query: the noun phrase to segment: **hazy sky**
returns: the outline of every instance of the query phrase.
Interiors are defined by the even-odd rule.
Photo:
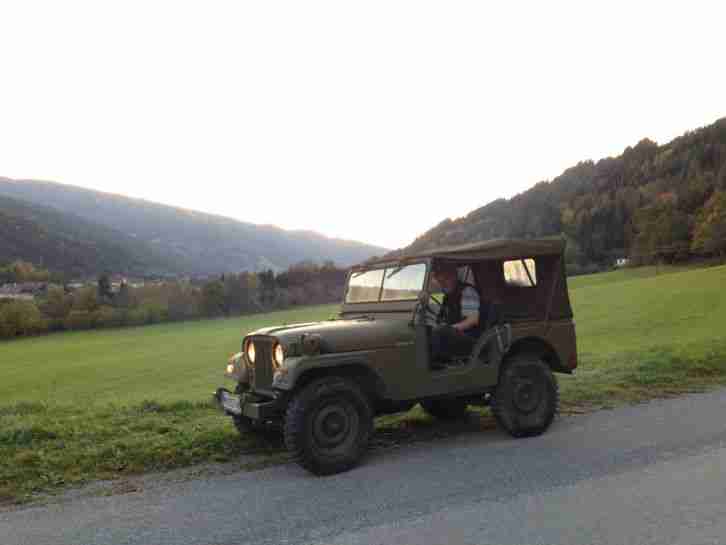
[[[509,197],[583,159],[615,155],[647,135],[660,143],[726,115],[726,5],[722,2],[402,2],[309,2],[58,1],[0,0],[0,176],[48,179],[231,216],[241,220],[316,230],[325,234],[393,247],[404,245],[446,217],[458,217],[498,197]]]

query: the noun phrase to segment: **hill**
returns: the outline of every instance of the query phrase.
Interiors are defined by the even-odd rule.
[[[513,198],[496,200],[458,219],[446,219],[416,239],[409,249],[418,250],[439,246],[499,238],[521,237],[530,238],[564,233],[569,238],[568,263],[584,266],[610,264],[615,257],[631,255],[646,261],[660,253],[673,260],[690,252],[709,253],[726,251],[726,117],[711,125],[685,134],[662,146],[646,138],[633,147],[628,147],[620,156],[579,163],[551,181],[543,181]]]
[[[149,268],[154,269],[160,260],[170,271],[196,275],[215,274],[245,270],[283,269],[302,260],[333,261],[340,266],[347,266],[384,253],[386,249],[346,240],[334,239],[309,231],[287,231],[274,226],[245,223],[228,218],[53,182],[0,178],[0,195],[50,208],[123,235],[125,240],[135,240],[143,243],[145,251],[150,248],[157,257],[155,265],[150,263]]]
[[[108,270],[129,275],[146,274],[161,274],[180,271],[180,265],[157,254],[151,246],[117,231],[53,209],[0,195],[0,263],[19,259],[39,265],[54,271],[63,272],[71,278],[89,276]]]

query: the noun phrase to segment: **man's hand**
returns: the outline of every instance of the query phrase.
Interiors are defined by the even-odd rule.
[[[457,332],[462,333],[471,328],[477,326],[479,321],[478,316],[473,316],[475,317],[470,317],[466,318],[462,321],[452,325],[452,326]]]

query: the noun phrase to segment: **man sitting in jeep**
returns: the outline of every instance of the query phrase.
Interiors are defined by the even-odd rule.
[[[453,358],[464,358],[470,355],[476,341],[482,333],[492,325],[494,314],[492,302],[482,301],[479,293],[473,285],[461,281],[458,276],[456,265],[444,262],[439,262],[434,264],[432,271],[435,279],[444,292],[444,296],[438,316],[439,325],[433,328],[431,338],[432,367],[440,369]]]

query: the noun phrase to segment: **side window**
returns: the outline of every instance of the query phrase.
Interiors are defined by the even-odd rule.
[[[346,303],[377,302],[383,281],[384,269],[378,269],[363,272],[353,273],[350,278],[346,297]]]
[[[505,261],[503,264],[504,275],[505,281],[508,286],[525,287],[533,287],[537,285],[537,281],[536,268],[534,259],[529,258],[519,260]]]

